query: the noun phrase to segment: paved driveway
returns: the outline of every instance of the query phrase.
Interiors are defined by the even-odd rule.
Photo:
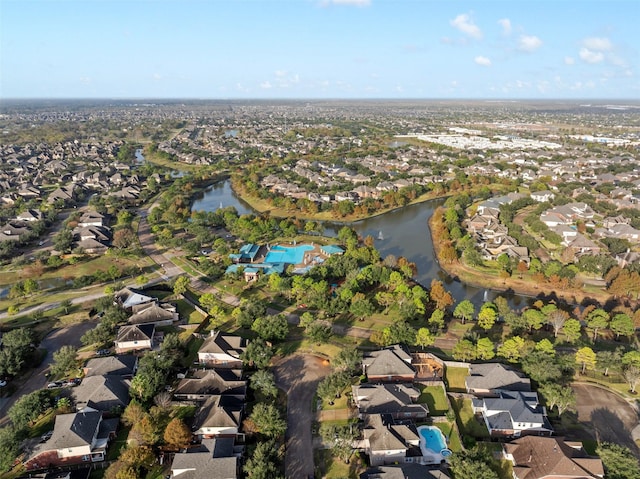
[[[635,443],[632,432],[639,422],[638,411],[625,400],[616,394],[595,385],[579,383],[571,385],[576,395],[576,406],[578,414],[578,419],[597,440],[621,444],[631,449],[634,454],[638,455],[639,451]]]
[[[32,371],[30,375],[17,389],[10,397],[3,399],[0,403],[0,425],[5,423],[8,418],[5,413],[15,401],[21,397],[34,391],[45,387],[48,381],[44,374],[49,367],[53,359],[53,352],[57,351],[62,345],[70,345],[78,347],[82,345],[80,339],[83,334],[90,329],[95,328],[98,322],[92,321],[86,321],[65,327],[53,330],[46,336],[39,346],[47,350],[47,354],[43,361],[37,368]],[[19,377],[16,382],[21,380]]]
[[[315,415],[312,409],[312,400],[319,382],[330,373],[330,368],[326,361],[316,356],[310,355],[295,355],[286,357],[275,366],[274,370],[277,386],[286,392],[288,399],[285,468],[287,479],[302,479],[314,474],[313,450],[311,428]]]

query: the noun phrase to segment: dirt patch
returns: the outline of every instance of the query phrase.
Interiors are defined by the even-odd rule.
[[[298,479],[307,477],[314,474],[313,451],[311,428],[315,413],[312,409],[312,400],[319,382],[331,372],[327,361],[314,355],[293,355],[285,358],[276,364],[274,369],[277,385],[287,393],[287,423],[285,465],[287,479]]]
[[[586,384],[572,384],[576,397],[576,404],[578,415],[578,420],[582,423],[593,438],[601,442],[611,442],[623,445],[629,448],[636,456],[640,455],[640,451],[634,441],[632,431],[638,425],[639,419],[636,409],[625,400],[616,394],[598,386]]]

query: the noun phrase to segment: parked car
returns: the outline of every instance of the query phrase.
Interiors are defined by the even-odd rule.
[[[42,443],[47,441],[52,437],[53,431],[49,431],[45,433],[41,436],[41,441]]]
[[[62,387],[63,383],[59,381],[54,381],[56,382],[51,382],[47,384],[47,389],[53,389]]]
[[[96,352],[97,357],[98,356],[107,356],[111,354],[111,351],[108,349],[101,349]]]
[[[6,380],[0,380],[0,387],[2,387],[6,386],[7,382]]]

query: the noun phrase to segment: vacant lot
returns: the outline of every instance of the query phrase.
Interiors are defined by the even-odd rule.
[[[626,401],[616,394],[598,386],[586,384],[575,384],[571,386],[575,390],[578,419],[594,437],[597,440],[618,443],[630,448],[636,455],[640,453],[632,437],[632,431],[638,424],[639,420],[637,411]]]

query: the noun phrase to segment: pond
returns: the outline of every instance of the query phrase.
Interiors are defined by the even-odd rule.
[[[418,270],[415,279],[425,287],[429,287],[433,278],[441,280],[457,302],[468,299],[477,305],[493,299],[501,293],[465,284],[453,278],[440,268],[436,260],[428,225],[428,221],[437,207],[444,203],[445,199],[437,199],[411,205],[377,216],[349,224],[363,237],[370,236],[374,239],[374,243],[383,258],[388,255],[403,256],[416,265]],[[257,213],[248,204],[235,195],[228,180],[208,188],[193,204],[192,210],[215,211],[218,207],[234,206],[240,214]],[[523,308],[528,302],[528,297],[517,295],[509,295],[509,302],[513,308]],[[343,223],[326,223],[324,232],[325,236],[336,236]]]

